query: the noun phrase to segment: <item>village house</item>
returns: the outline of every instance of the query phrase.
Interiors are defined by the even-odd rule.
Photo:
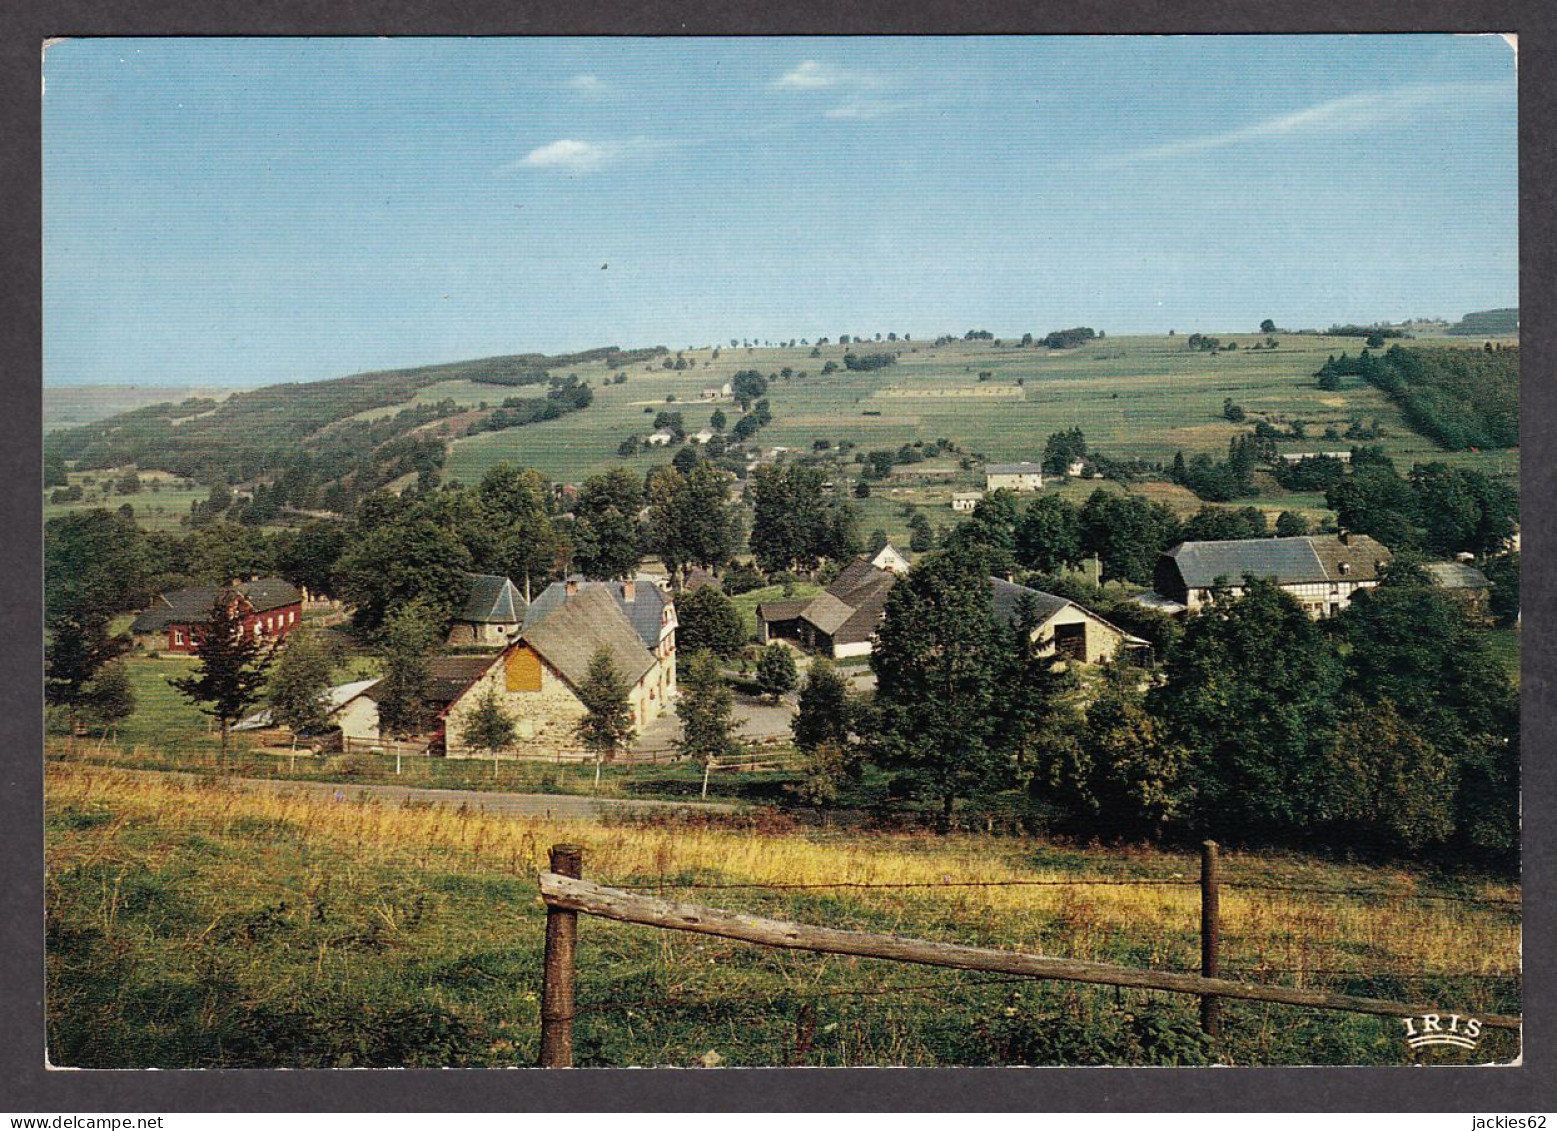
[[[527,606],[524,598],[510,579],[502,575],[466,574],[467,584],[466,598],[451,627],[447,642],[451,646],[504,646],[522,627]]]
[[[332,728],[338,729],[344,738],[362,741],[377,741],[379,736],[377,704],[369,693],[380,681],[376,678],[349,682],[329,688],[325,695],[326,705],[326,716]],[[261,730],[277,726],[272,709],[267,707],[249,716],[233,726],[233,732]]]
[[[885,609],[887,595],[899,576],[859,558],[849,564],[823,593],[814,597],[760,603],[757,610],[764,643],[787,638],[832,658],[870,655]],[[1124,631],[1088,609],[1068,599],[993,577],[989,579],[993,615],[1004,624],[1016,625],[1026,597],[1030,602],[1034,619],[1031,638],[1039,644],[1038,654],[1090,664],[1112,660],[1123,650],[1147,649],[1149,643]]]
[[[461,690],[443,712],[444,749],[450,758],[476,755],[463,736],[470,717],[490,692],[515,722],[520,745],[541,749],[577,746],[576,726],[587,712],[579,694],[593,656],[604,648],[629,687],[628,697],[633,725],[643,728],[664,713],[674,692],[674,613],[668,602],[662,608],[668,619],[660,651],[652,650],[622,606],[635,604],[639,595],[629,592],[624,602],[609,586],[632,587],[634,583],[595,583],[583,585],[565,583],[562,600],[536,614],[541,598],[532,603],[522,634],[494,658],[479,657],[489,666]]]
[[[986,491],[1005,489],[1017,492],[1028,492],[1041,490],[1044,485],[1042,466],[1037,463],[1021,462],[1006,464],[987,464],[984,470]]]
[[[1242,594],[1245,576],[1273,580],[1280,588],[1296,597],[1311,617],[1330,616],[1347,607],[1356,591],[1377,586],[1382,568],[1393,558],[1389,550],[1370,536],[1343,533],[1336,535],[1188,542],[1181,543],[1162,553],[1155,568],[1155,592],[1142,595],[1141,603],[1170,612],[1196,611],[1207,603],[1219,584],[1233,598]]]
[[[957,492],[952,495],[951,508],[955,512],[963,513],[972,512],[983,498],[983,492],[979,491],[971,492]]]
[[[870,559],[870,564],[875,567],[899,575],[908,574],[910,567],[910,562],[889,542]]]
[[[302,621],[303,592],[280,578],[267,577],[221,586],[196,586],[161,594],[152,605],[137,616],[129,629],[137,647],[186,654],[192,652],[219,596],[228,595],[237,601],[243,614],[243,633],[260,638],[280,638],[297,629]]]

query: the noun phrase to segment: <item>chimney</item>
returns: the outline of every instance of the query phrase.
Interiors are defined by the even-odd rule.
[[[624,603],[633,603],[635,600],[635,580],[629,579],[622,582],[622,595]]]
[[[1350,545],[1350,531],[1343,530],[1339,532],[1338,537],[1340,544],[1345,545]]]
[[[578,593],[578,582],[576,578],[570,577],[565,580],[565,595],[570,598]]]

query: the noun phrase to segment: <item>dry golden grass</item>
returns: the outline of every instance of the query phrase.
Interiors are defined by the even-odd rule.
[[[423,808],[335,802],[79,766],[50,766],[47,782],[50,808],[107,807],[114,820],[49,851],[51,865],[63,851],[79,863],[84,853],[112,859],[118,832],[128,823],[152,823],[163,840],[170,834],[223,833],[236,821],[273,821],[305,830],[308,838],[365,863],[424,869],[457,867],[527,876],[545,867],[548,845],[566,840],[584,845],[587,876],[601,882],[661,886],[667,894],[725,906],[764,907],[770,895],[749,889],[697,891],[694,884],[813,885],[928,885],[840,889],[826,893],[878,929],[885,918],[899,933],[964,939],[1080,957],[1189,968],[1198,960],[1197,862],[1189,855],[1150,849],[1094,850],[1098,868],[1080,874],[1073,866],[1039,864],[1046,846],[1026,839],[898,834],[844,835],[781,833],[682,824],[630,826],[471,814],[447,807]],[[1520,922],[1515,913],[1470,902],[1411,899],[1424,886],[1421,877],[1403,870],[1326,865],[1322,870],[1236,854],[1225,857],[1222,920],[1228,966],[1287,972],[1301,985],[1306,971],[1343,968],[1375,973],[1514,973],[1519,969]],[[1391,898],[1363,898],[1268,890],[1238,890],[1238,881],[1387,892]],[[1481,881],[1469,893],[1479,898],[1517,900],[1518,886]],[[1074,883],[1083,878],[1167,880],[1171,885]],[[1005,886],[951,886],[966,881]]]

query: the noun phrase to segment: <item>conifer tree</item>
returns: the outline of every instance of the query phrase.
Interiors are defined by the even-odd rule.
[[[262,698],[269,668],[275,656],[276,643],[266,644],[258,634],[246,631],[239,595],[232,589],[222,589],[218,594],[204,624],[195,627],[196,642],[192,652],[201,663],[197,673],[168,681],[173,687],[196,704],[219,724],[222,758],[227,756],[231,726]]]

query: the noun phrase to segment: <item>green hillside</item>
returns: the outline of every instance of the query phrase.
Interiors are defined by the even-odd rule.
[[[666,461],[674,449],[646,448],[621,456],[623,440],[648,436],[659,411],[680,412],[688,434],[706,426],[715,409],[725,413],[727,433],[742,416],[740,405],[699,399],[744,369],[765,375],[772,418],[752,442],[763,449],[853,445],[851,456],[946,438],[973,467],[947,462],[938,480],[911,466],[864,504],[864,527],[903,535],[902,503],[944,508],[952,490],[978,484],[977,461],[1039,459],[1049,433],[1079,426],[1092,450],[1113,459],[1168,464],[1177,452],[1223,457],[1231,440],[1262,419],[1281,427],[1303,421],[1305,438],[1281,443],[1282,452],[1349,447],[1342,437],[1353,422],[1382,425],[1384,450],[1403,468],[1433,459],[1517,480],[1518,448],[1450,452],[1412,427],[1407,407],[1363,379],[1347,378],[1338,389],[1320,390],[1313,376],[1328,357],[1359,347],[1356,338],[1313,334],[1281,334],[1274,349],[1261,334],[1222,336],[1239,348],[1212,352],[1190,349],[1187,334],[1096,339],[1076,349],[1055,350],[995,340],[902,341],[621,352],[612,348],[564,356],[517,355],[253,390],[226,399],[143,408],[50,436],[50,453],[78,471],[134,465],[209,480],[286,482],[285,505],[339,509],[380,485],[401,485],[431,473],[470,484],[503,460],[529,466],[558,481],[575,482],[621,465],[641,472]],[[1319,494],[1291,494],[1262,479],[1261,507],[1323,512]],[[895,354],[896,364],[863,372],[843,367],[849,352]],[[1183,510],[1199,505],[1190,494],[1163,482],[1138,486]],[[570,393],[555,386],[574,376],[589,392],[550,410],[544,398]],[[492,430],[497,412],[512,412],[534,422]],[[1444,336],[1413,340],[1412,347],[1454,347],[1464,340]],[[1223,409],[1230,400],[1245,410],[1243,422],[1229,421]]]

